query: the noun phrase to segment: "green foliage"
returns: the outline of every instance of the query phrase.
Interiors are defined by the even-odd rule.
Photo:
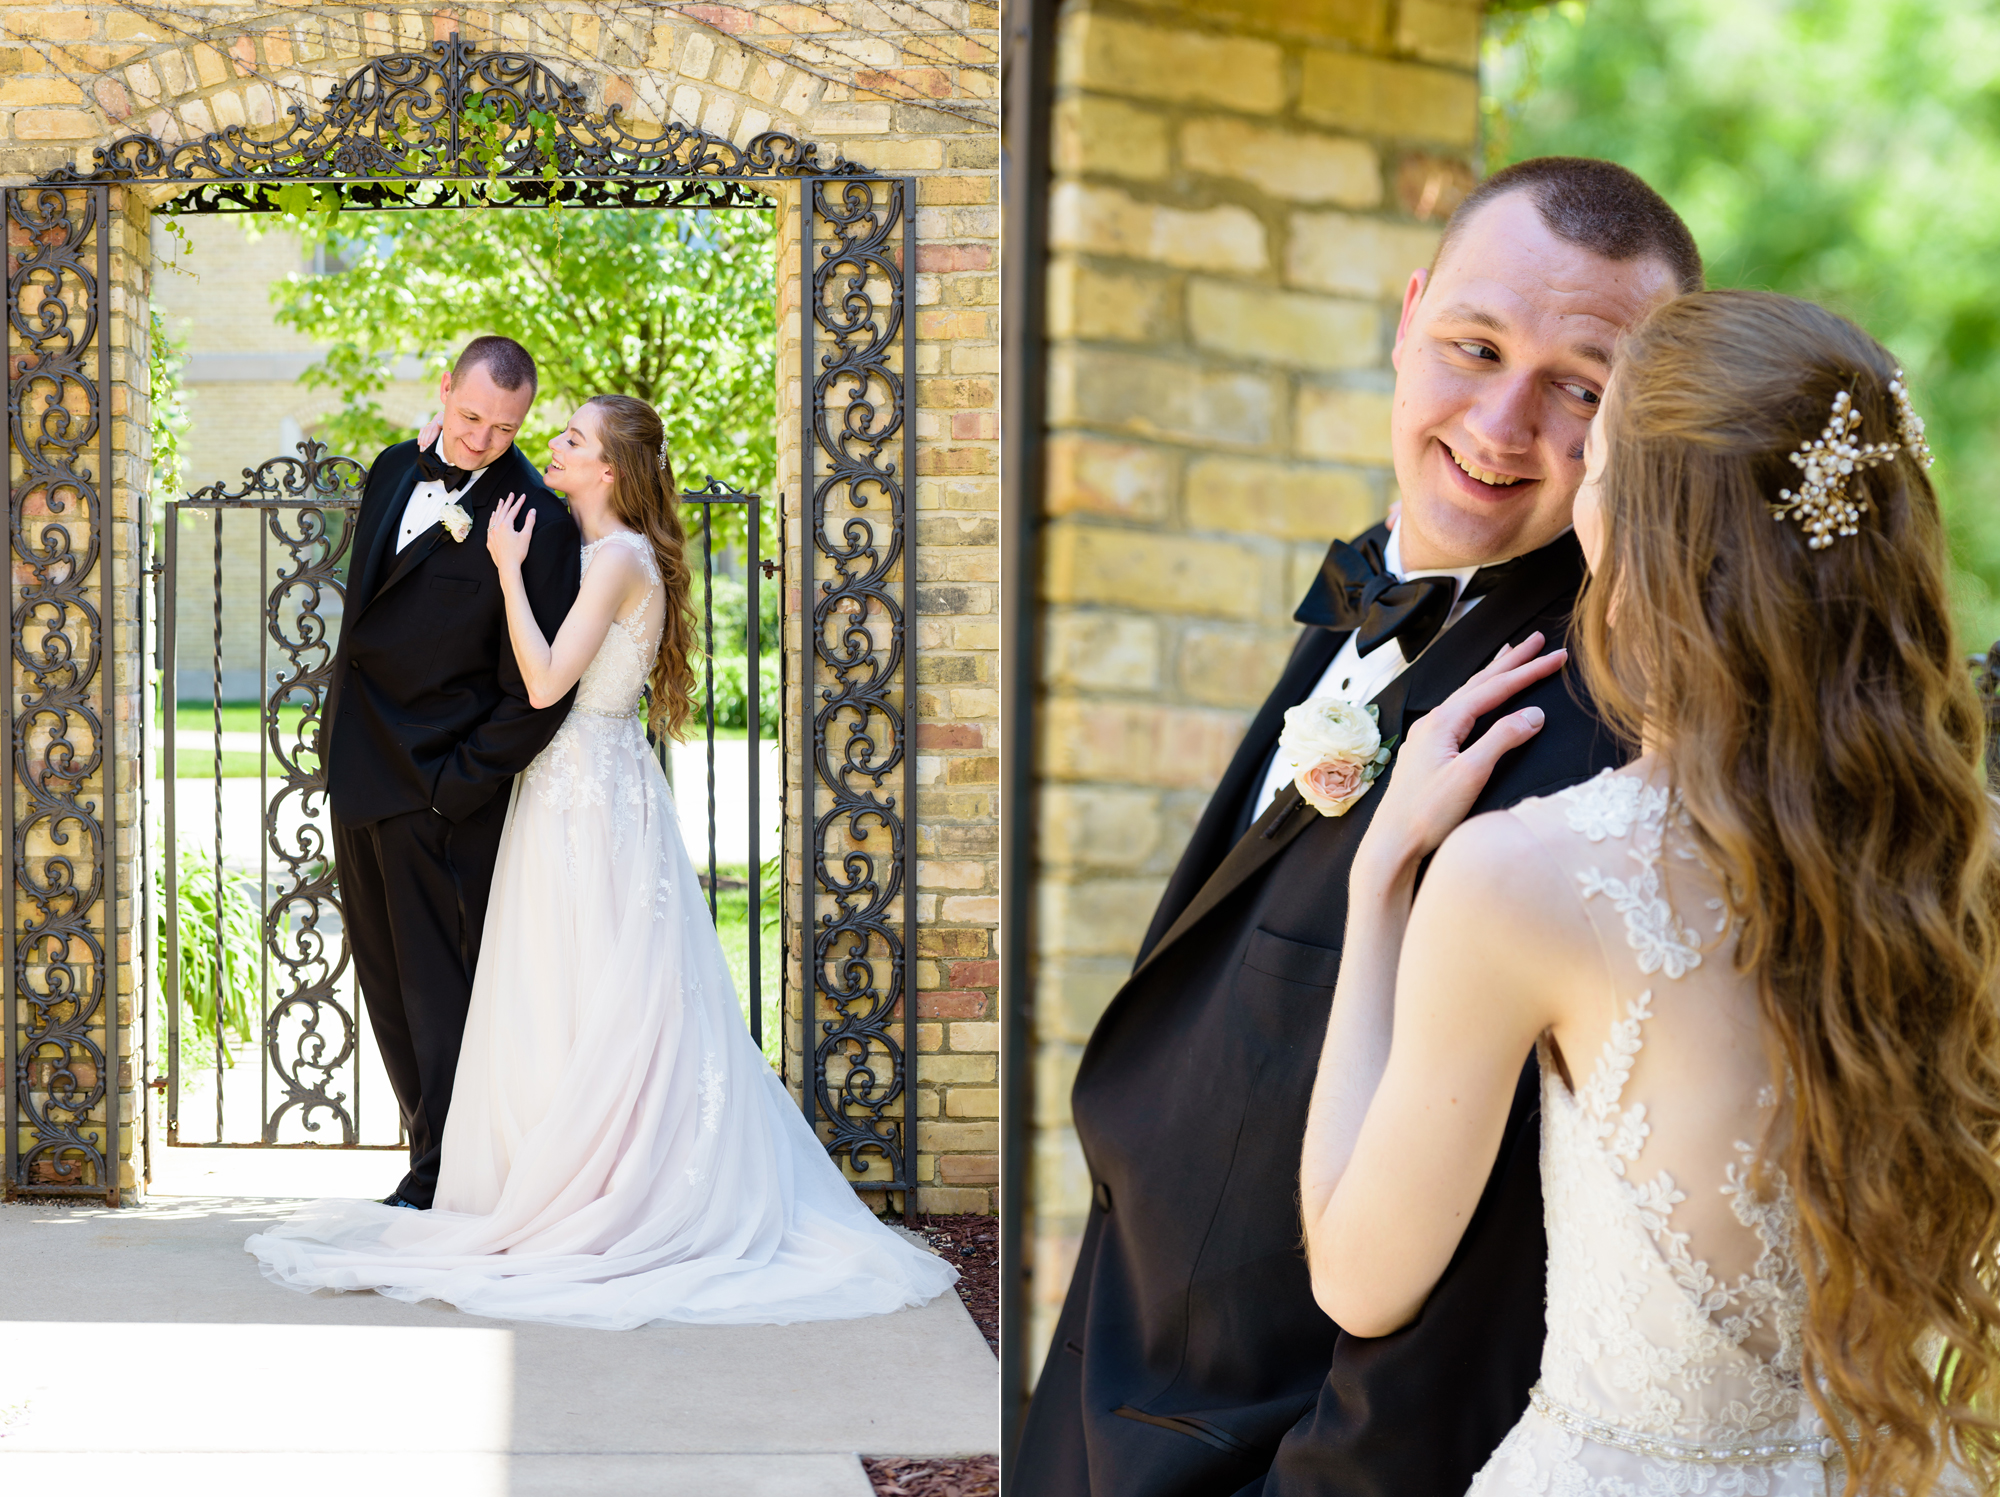
[[[781,985],[783,980],[779,861],[776,856],[761,863],[758,945],[760,957],[762,1053],[773,1069],[780,1067],[782,1050]],[[716,895],[716,927],[738,999],[749,1019],[749,974],[750,928],[746,865],[723,865]]]
[[[217,998],[220,994],[222,1026],[237,1042],[248,1043],[253,1039],[253,1015],[258,1009],[262,914],[260,892],[254,878],[224,866],[219,887],[213,852],[183,841],[177,855],[179,957],[180,961],[181,1046],[185,1064],[212,1065],[216,1048]],[[170,913],[165,895],[165,859],[153,864],[156,923],[156,991],[171,992],[167,962]],[[221,914],[218,940],[218,895]]]
[[[149,420],[151,443],[151,482],[156,505],[181,496],[185,463],[180,443],[190,424],[181,378],[186,352],[169,334],[163,313],[156,307],[150,311],[150,333],[148,346]]]
[[[2000,53],[2000,9],[1953,0],[1596,0],[1502,18],[1488,29],[1488,124],[1504,123],[1503,160],[1560,152],[1619,160],[1647,179],[1686,217],[1708,261],[1710,285],[1765,288],[1814,299],[1865,326],[1905,364],[1938,461],[1934,470],[1956,564],[1957,618],[1969,646],[2000,636],[2000,515],[1988,479],[2000,457],[2000,84],[1990,60]]]
[[[305,380],[337,391],[344,405],[323,423],[320,434],[337,450],[368,455],[410,435],[388,422],[377,401],[399,356],[413,353],[435,378],[471,337],[496,331],[516,338],[535,354],[542,384],[518,444],[536,463],[577,406],[594,393],[623,393],[646,401],[661,411],[678,480],[692,488],[712,474],[733,488],[765,496],[767,521],[775,527],[775,299],[772,218],[762,211],[480,209],[448,212],[320,212],[304,202],[290,224],[346,265],[332,274],[294,276],[273,291],[277,319],[330,349]],[[718,541],[735,539],[743,523],[734,513],[717,516]]]
[[[718,575],[714,580],[714,684],[717,728],[748,730],[747,585],[740,579]],[[767,741],[778,737],[781,702],[777,651],[781,640],[778,616],[780,584],[769,580],[760,587],[759,674],[759,707],[760,735]],[[697,645],[704,643],[706,626],[701,577],[698,571],[694,579]],[[696,660],[697,694],[703,689],[703,663]]]
[[[714,659],[714,694],[717,729],[748,730],[748,660],[744,655],[718,656]],[[769,655],[759,661],[759,733],[762,741],[769,742],[779,737],[780,687],[778,665]],[[698,701],[704,689],[704,666],[696,662],[696,692]],[[703,719],[698,715],[687,731],[690,737],[698,737],[704,729]]]
[[[729,651],[742,652],[747,636],[748,588],[743,579],[718,574],[714,579],[714,635],[719,653]],[[777,650],[780,644],[779,607],[780,583],[776,580],[760,580],[759,597],[759,648],[767,655]],[[706,628],[702,578],[696,554],[692,603],[696,617],[697,640],[701,639]]]

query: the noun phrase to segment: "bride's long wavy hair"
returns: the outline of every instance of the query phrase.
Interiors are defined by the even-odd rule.
[[[1625,340],[1605,412],[1604,549],[1578,608],[1577,653],[1585,681],[1615,726],[1659,744],[1740,927],[1739,966],[1758,977],[1765,1042],[1788,1091],[1760,1157],[1783,1169],[1796,1196],[1809,1306],[1802,1340],[1808,1389],[1846,1445],[1850,1494],[1923,1493],[1954,1454],[1992,1491],[2000,1471],[2000,1276],[1995,1256],[2000,1227],[2000,889],[1995,808],[1984,778],[1984,717],[1951,619],[1944,538],[1930,480],[1908,453],[1852,475],[1848,493],[1867,501],[1857,534],[1814,551],[1799,523],[1774,519],[1770,505],[1802,479],[1788,455],[1820,434],[1839,391],[1863,416],[1856,442],[1899,441],[1894,360],[1860,329],[1812,304],[1765,293],[1714,290],[1665,305]]]
[[[667,598],[661,643],[648,678],[648,714],[651,730],[678,738],[694,711],[696,624],[691,598],[691,573],[686,557],[686,534],[679,508],[678,492],[670,460],[663,457],[664,426],[657,412],[644,402],[621,394],[593,395],[586,403],[597,412],[600,446],[615,475],[609,502],[614,516],[649,541]]]

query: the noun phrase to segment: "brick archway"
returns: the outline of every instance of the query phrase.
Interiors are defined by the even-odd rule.
[[[763,122],[722,84],[699,96],[706,119],[727,108],[734,137],[676,120],[653,127],[635,89],[630,110],[601,76],[594,96],[545,59],[451,37],[360,60],[316,105],[277,107],[287,80],[266,78],[275,42],[267,35],[240,38],[253,65],[228,71],[239,51],[206,44],[156,53],[99,82],[99,108],[131,115],[148,67],[162,92],[143,119],[29,187],[7,188],[13,667],[0,729],[13,752],[0,823],[10,850],[5,981],[7,1194],[121,1197],[136,1187],[134,1145],[146,1059],[136,1041],[148,985],[137,748],[149,714],[145,693],[147,218],[152,211],[260,211],[282,186],[315,182],[363,205],[420,181],[450,181],[475,201],[501,193],[617,207],[768,200],[779,210],[779,480],[793,523],[787,566],[790,752],[785,860],[792,950],[812,943],[786,1002],[794,1088],[859,1187],[899,1191],[911,1211],[918,1185],[915,1043],[915,789],[916,182],[865,170]],[[461,111],[480,96],[512,123],[476,154],[460,138]],[[606,27],[586,53],[630,44]],[[170,91],[171,56],[193,71]],[[364,15],[353,32],[365,43],[378,17]]]

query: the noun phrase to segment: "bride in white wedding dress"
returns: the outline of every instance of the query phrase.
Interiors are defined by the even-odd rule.
[[[1499,756],[1540,729],[1533,707],[1494,717],[1518,688],[1563,663],[1530,635],[1406,734],[1353,865],[1344,953],[1302,1152],[1301,1193],[1315,1298],[1348,1335],[1386,1337],[1418,1318],[1480,1204],[1525,1054],[1540,1058],[1548,1316],[1537,1384],[1496,1390],[1519,1419],[1472,1483],[1470,1497],[1935,1497],[1996,1491],[2000,1454],[2000,811],[1987,782],[1984,717],[1952,627],[1946,551],[1923,432],[1894,363],[1864,332],[1811,304],[1757,292],[1684,295],[1627,334],[1589,435],[1575,530],[1592,569],[1574,631],[1583,679],[1601,713],[1644,752],[1592,781],[1464,821]]]
[[[514,529],[517,502],[496,505],[487,536],[502,578],[516,655],[536,707],[578,694],[555,739],[516,782],[499,853],[432,1211],[350,1201],[320,1202],[246,1243],[270,1279],[297,1290],[369,1290],[405,1301],[438,1299],[479,1315],[619,1330],[654,1323],[782,1323],[870,1316],[924,1303],[952,1285],[957,1271],[876,1220],[837,1170],[751,1039],[640,713],[645,688],[672,728],[688,715],[687,579],[660,418],[642,402],[614,395],[588,401],[554,442],[546,481],[568,497],[585,537],[580,595],[551,645],[530,613],[519,570],[533,526]]]

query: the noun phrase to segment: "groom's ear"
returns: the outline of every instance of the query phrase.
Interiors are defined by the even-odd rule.
[[[1408,336],[1413,315],[1421,300],[1429,278],[1429,271],[1421,268],[1413,271],[1406,287],[1402,309],[1391,354],[1392,367],[1400,367],[1398,362],[1402,348]]]
[[[441,375],[439,387],[439,397],[441,408],[449,399],[452,388],[452,372],[448,370]]]

